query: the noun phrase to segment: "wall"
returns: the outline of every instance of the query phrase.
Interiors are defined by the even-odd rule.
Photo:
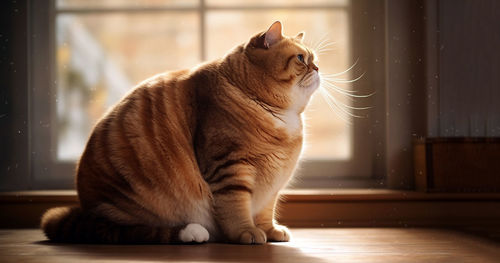
[[[388,187],[393,188],[412,189],[413,183],[412,138],[419,137],[496,137],[500,136],[500,24],[498,16],[500,12],[500,2],[493,0],[474,1],[470,0],[444,0],[406,1],[386,0],[386,115],[386,172]]]
[[[424,19],[424,1],[415,1],[387,0],[385,7],[386,18],[385,43],[386,103],[385,115],[386,137],[386,172],[387,184],[390,188],[403,189],[413,189],[413,180],[412,139],[419,136],[425,136],[425,98],[426,94],[425,85],[424,57],[425,45],[424,37],[425,33]]]
[[[26,189],[30,188],[30,163],[27,157],[30,151],[28,142],[29,134],[28,124],[29,122],[28,111],[29,105],[26,99],[28,96],[28,59],[26,54],[28,49],[28,31],[27,22],[28,3],[25,1],[0,1],[0,190],[7,190]]]
[[[500,2],[493,0],[474,1],[470,0],[442,0],[438,2],[429,1],[437,15],[433,25],[429,29],[437,44],[433,47],[436,59],[429,62],[437,64],[428,66],[435,68],[435,72],[429,72],[427,78],[429,83],[434,83],[438,85],[438,99],[434,101],[437,105],[433,106],[436,112],[431,117],[428,131],[430,137],[458,137],[462,136],[483,137],[496,137],[500,136]],[[433,26],[436,32],[431,31]]]

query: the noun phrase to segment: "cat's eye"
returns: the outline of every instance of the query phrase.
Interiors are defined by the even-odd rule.
[[[303,54],[298,54],[297,57],[299,60],[300,61],[303,63],[305,63]]]

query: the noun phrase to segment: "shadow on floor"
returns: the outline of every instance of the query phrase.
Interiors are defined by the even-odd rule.
[[[500,243],[500,226],[468,226],[470,227],[456,228],[452,228],[452,230],[466,234],[497,243]]]
[[[265,245],[239,245],[212,243],[197,245],[100,245],[78,244],[66,244],[54,243],[47,241],[40,241],[33,244],[46,246],[50,250],[54,250],[54,253],[69,255],[73,258],[94,260],[98,259],[103,261],[108,260],[156,261],[171,261],[188,262],[192,261],[223,262],[286,262],[291,263],[298,262],[319,263],[328,262],[323,259],[306,255],[298,247],[293,247],[293,243],[269,243]]]

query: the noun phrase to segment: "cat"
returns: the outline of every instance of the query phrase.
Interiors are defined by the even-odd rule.
[[[291,234],[286,227],[278,224],[275,219],[275,209],[280,189],[284,188],[294,172],[301,151],[303,138],[301,115],[315,90],[319,87],[320,79],[313,51],[302,43],[304,32],[290,38],[282,34],[282,25],[278,20],[267,30],[255,35],[247,42],[236,47],[221,59],[202,64],[192,69],[160,74],[143,81],[129,93],[96,124],[78,163],[76,183],[80,206],[51,208],[42,216],[41,227],[50,240],[58,242],[101,243],[138,243],[227,242],[245,244],[261,244],[271,241],[289,241]]]

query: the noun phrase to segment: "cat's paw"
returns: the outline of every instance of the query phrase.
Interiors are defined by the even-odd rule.
[[[240,235],[239,239],[239,243],[244,244],[265,244],[267,240],[265,232],[259,228],[255,227],[256,228],[252,228],[244,230]]]
[[[291,239],[291,234],[287,227],[280,225],[274,225],[272,229],[267,230],[266,233],[268,241],[273,242],[287,242]]]
[[[200,243],[207,242],[209,239],[209,233],[204,227],[199,224],[198,224],[193,223],[189,224],[179,232],[179,240],[183,242],[193,242]]]

